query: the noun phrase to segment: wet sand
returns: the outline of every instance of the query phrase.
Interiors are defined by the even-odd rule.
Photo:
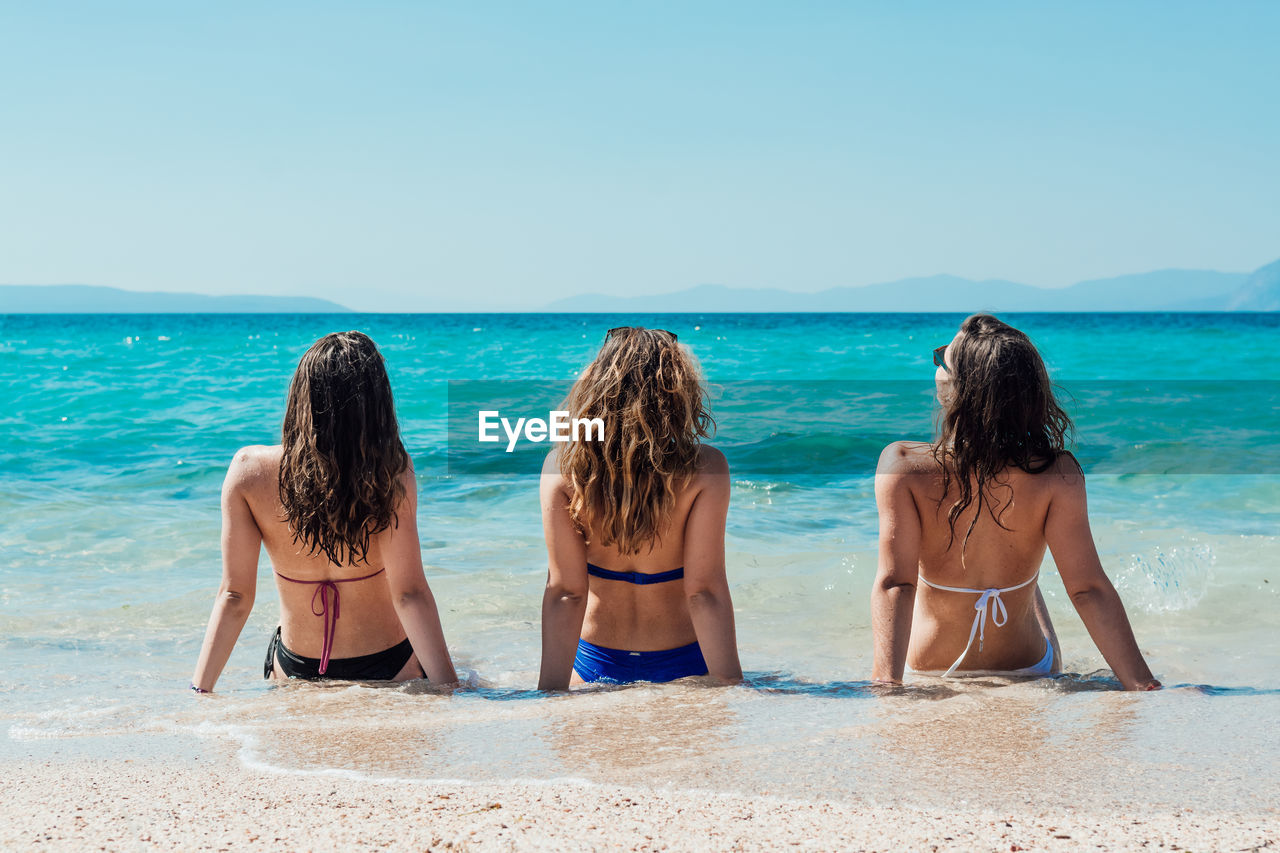
[[[1141,811],[1026,807],[997,810],[936,810],[868,803],[852,798],[806,800],[592,784],[511,784],[461,785],[375,782],[337,775],[299,775],[246,769],[231,756],[206,756],[183,764],[153,759],[11,759],[0,765],[7,787],[0,822],[0,848],[61,850],[390,849],[394,850],[489,849],[758,850],[785,846],[809,850],[1133,850],[1259,850],[1280,845],[1280,819],[1275,812],[1243,814],[1185,809]]]
[[[1044,682],[1005,686],[953,685],[870,699],[835,699],[670,685],[525,701],[430,696],[411,691],[296,686],[245,699],[193,700],[177,719],[107,736],[37,737],[0,741],[0,777],[6,781],[0,819],[0,849],[208,850],[479,849],[763,850],[789,846],[812,850],[1254,850],[1280,847],[1280,800],[1266,742],[1274,716],[1272,696],[1211,697],[1189,688],[1139,696],[1111,691],[1073,693]]]

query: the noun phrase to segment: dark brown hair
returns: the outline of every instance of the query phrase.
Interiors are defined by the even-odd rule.
[[[960,494],[947,513],[953,544],[957,518],[976,500],[978,509],[965,534],[965,544],[985,506],[995,523],[1004,528],[1001,518],[1013,495],[996,514],[989,490],[1000,483],[994,478],[1011,465],[1029,473],[1040,473],[1052,467],[1065,449],[1074,425],[1058,403],[1046,368],[1035,346],[1025,334],[988,314],[975,314],[961,324],[960,335],[949,349],[951,386],[943,401],[938,436],[931,448],[943,471],[943,501],[954,479]]]
[[[559,458],[560,472],[571,483],[570,515],[583,536],[597,535],[601,544],[616,546],[623,554],[634,554],[657,543],[674,506],[676,492],[696,470],[701,438],[707,437],[715,423],[705,407],[705,391],[697,362],[669,332],[635,327],[612,329],[594,361],[587,367],[572,388],[566,406],[573,418],[603,418],[604,441],[574,441],[566,444]]]
[[[397,523],[396,508],[406,493],[399,477],[409,465],[409,458],[400,440],[391,388],[382,356],[371,339],[358,331],[325,335],[303,355],[290,385],[282,433],[283,456],[279,476],[279,496],[294,537],[311,554],[321,551],[335,564],[367,562],[371,536]]]

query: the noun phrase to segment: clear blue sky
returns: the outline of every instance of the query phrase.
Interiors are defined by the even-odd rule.
[[[581,292],[658,293],[703,283],[810,290],[943,272],[1056,287],[1082,279],[1171,267],[1248,271],[1280,256],[1280,3],[598,3],[9,3],[0,8],[0,283],[89,283],[143,290],[319,295],[366,310],[427,310],[458,305],[522,308]]]

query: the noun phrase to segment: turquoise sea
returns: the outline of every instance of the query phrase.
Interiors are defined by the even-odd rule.
[[[1068,676],[1035,682],[921,680],[896,696],[870,690],[869,591],[875,565],[874,461],[886,441],[931,435],[931,349],[950,340],[961,315],[359,315],[7,315],[0,326],[0,758],[233,747],[246,764],[285,772],[353,774],[382,779],[619,781],[805,796],[855,791],[865,796],[970,803],[1027,802],[1052,767],[1054,796],[1068,802],[1133,802],[1271,808],[1280,797],[1280,747],[1274,737],[1280,694],[1280,314],[1054,314],[1006,316],[1036,340],[1078,423],[1077,450],[1089,476],[1094,535],[1154,671],[1171,689],[1144,697],[1118,693],[1047,560],[1041,583],[1062,640]],[[535,473],[546,444],[511,453],[474,441],[478,408],[544,417],[613,325],[667,327],[699,357],[710,384],[717,438],[734,471],[727,553],[747,685],[728,689],[686,684],[595,690],[565,697],[536,694],[540,594],[545,572]],[[423,556],[452,650],[469,686],[445,696],[417,683],[398,688],[263,684],[260,665],[276,618],[275,591],[263,558],[256,607],[212,698],[186,691],[218,579],[219,487],[227,462],[241,445],[277,442],[286,388],[299,355],[320,335],[349,327],[370,333],[388,360],[404,436],[420,478]]]

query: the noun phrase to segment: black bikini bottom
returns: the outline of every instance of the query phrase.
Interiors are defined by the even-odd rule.
[[[321,660],[297,655],[288,649],[281,640],[281,630],[278,626],[268,646],[264,669],[264,678],[271,678],[275,669],[275,662],[278,657],[283,674],[291,678],[365,681],[392,680],[399,674],[413,654],[413,649],[408,639],[390,648],[368,655],[341,659],[331,658],[323,675],[319,671]]]

